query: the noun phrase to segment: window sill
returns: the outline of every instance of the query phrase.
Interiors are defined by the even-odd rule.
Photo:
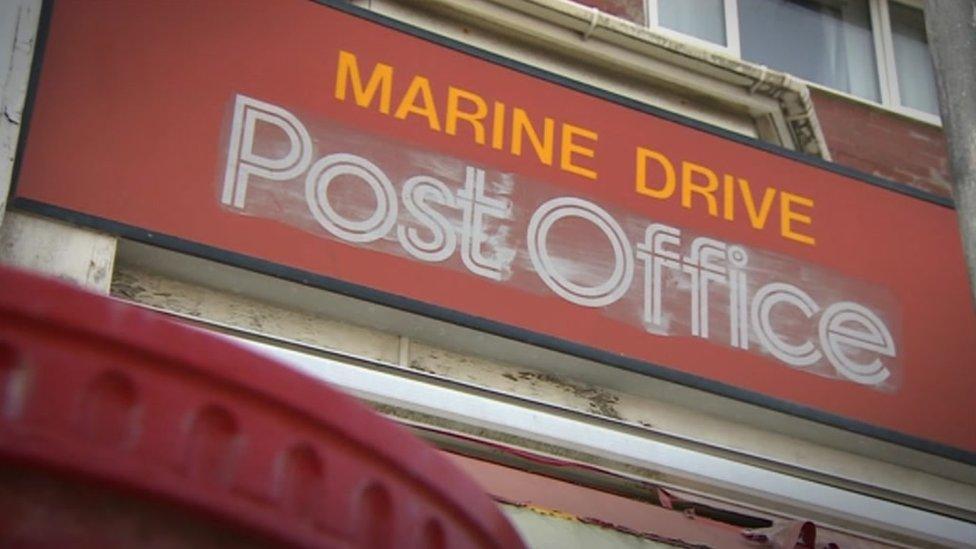
[[[898,116],[914,122],[921,123],[936,128],[942,129],[942,123],[939,116],[925,112],[903,107],[895,107],[886,105],[862,98],[855,95],[832,88],[816,83],[808,81],[798,77],[793,77],[812,89],[852,102],[889,114]]]
[[[715,66],[726,68],[731,66],[741,73],[750,73],[749,68],[772,72],[787,74],[789,78],[817,90],[891,114],[936,128],[942,128],[941,116],[907,107],[892,106],[870,100],[820,84],[810,81],[790,73],[762,65],[742,58],[736,50],[726,45],[718,44],[658,25],[641,24],[604,12],[599,14],[613,22],[610,26],[624,33],[639,37],[643,36],[645,41],[658,43],[661,47],[693,57]],[[912,0],[900,0],[916,7],[920,7],[920,2]],[[571,0],[555,0],[578,7],[582,7]],[[547,4],[554,0],[534,0],[538,3]],[[715,62],[717,56],[723,58],[724,63]],[[588,11],[594,8],[581,8]]]

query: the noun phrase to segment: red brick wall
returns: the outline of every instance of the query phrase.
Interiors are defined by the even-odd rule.
[[[835,96],[813,90],[812,94],[818,117],[834,162],[942,196],[950,197],[948,162],[945,138],[941,129]]]
[[[645,24],[645,17],[644,0],[575,0],[576,3],[598,8],[602,11],[642,25]]]

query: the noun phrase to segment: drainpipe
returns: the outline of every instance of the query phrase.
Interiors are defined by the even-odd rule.
[[[940,111],[947,140],[952,179],[952,188],[970,281],[971,297],[976,305],[976,65],[976,0],[925,0],[925,18],[930,50],[935,65],[940,104]]]

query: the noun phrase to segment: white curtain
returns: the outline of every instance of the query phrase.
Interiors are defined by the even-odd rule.
[[[658,0],[658,24],[663,27],[669,29],[720,45],[727,45],[726,38],[724,8],[724,0]]]
[[[939,113],[934,71],[928,47],[924,24],[924,17],[921,11],[892,1],[889,5],[895,61],[901,104],[919,110],[937,115]]]
[[[790,73],[820,84],[876,101],[880,100],[877,76],[877,69],[867,0],[738,0],[741,50],[744,58]]]

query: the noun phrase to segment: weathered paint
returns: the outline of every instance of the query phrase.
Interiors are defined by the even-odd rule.
[[[111,282],[116,249],[116,237],[41,217],[13,212],[8,212],[0,229],[0,262],[38,272],[80,285],[95,292],[108,293]]]
[[[245,296],[226,293],[213,289],[155,276],[143,271],[123,267],[117,271],[112,284],[112,295],[163,310],[262,334],[275,336],[325,349],[333,349],[361,357],[395,363],[398,359],[399,340],[397,336],[302,312],[275,307]]]
[[[8,0],[0,3],[0,223],[3,222],[15,161],[18,140],[22,124],[24,103],[26,96],[31,63],[34,50],[36,30],[40,13],[41,0]]]
[[[744,404],[714,403],[710,410],[702,411],[704,395],[686,395],[693,400],[680,404],[665,396],[686,393],[684,389],[663,386],[658,388],[659,396],[617,390],[575,379],[571,376],[445,348],[446,340],[436,344],[412,339],[406,346],[396,334],[353,324],[339,316],[295,310],[221,290],[173,279],[127,264],[124,256],[115,272],[112,294],[138,303],[224,325],[301,342],[324,349],[381,360],[390,364],[406,364],[411,369],[533,400],[648,429],[648,433],[672,433],[748,455],[757,454],[785,464],[825,472],[843,478],[969,509],[976,500],[976,485],[897,465],[785,434],[779,429],[787,427],[786,418],[770,418],[759,427],[744,422],[749,413]],[[656,472],[613,462],[535,441],[521,439],[430,416],[421,417],[395,408],[383,411],[413,423],[434,425],[546,454],[603,466],[652,480]],[[809,423],[805,429],[810,435],[822,428]],[[940,473],[957,477],[944,464],[940,465]],[[280,286],[281,294],[292,290]]]
[[[215,198],[227,212],[282,222],[319,237],[486,278],[540,297],[555,292],[572,303],[599,308],[605,316],[658,336],[696,338],[777,359],[784,365],[817,375],[859,383],[889,392],[896,391],[901,380],[897,329],[900,324],[897,301],[884,290],[785,255],[720,240],[669,225],[616,208],[602,207],[564,195],[565,190],[521,175],[473,165],[466,161],[340,126],[331,120],[282,109],[278,106],[238,95],[228,108],[226,169],[216,183]],[[866,375],[849,370],[828,355],[827,340],[822,351],[803,341],[817,340],[817,326],[808,319],[821,308],[851,300],[877,318],[890,348],[883,367]],[[316,160],[307,173],[265,179],[240,175],[246,169],[259,170],[238,157],[249,156],[259,160],[283,158],[296,151],[296,145],[282,128],[294,128],[313,150],[304,152]],[[785,304],[763,316],[762,294],[772,303],[775,292],[803,297],[811,310],[805,315]],[[621,277],[615,289],[592,297],[586,292]],[[258,111],[268,119],[247,130],[248,110]],[[846,351],[856,362],[869,363],[873,356],[865,351]],[[631,256],[630,270],[621,275],[621,262]]]

